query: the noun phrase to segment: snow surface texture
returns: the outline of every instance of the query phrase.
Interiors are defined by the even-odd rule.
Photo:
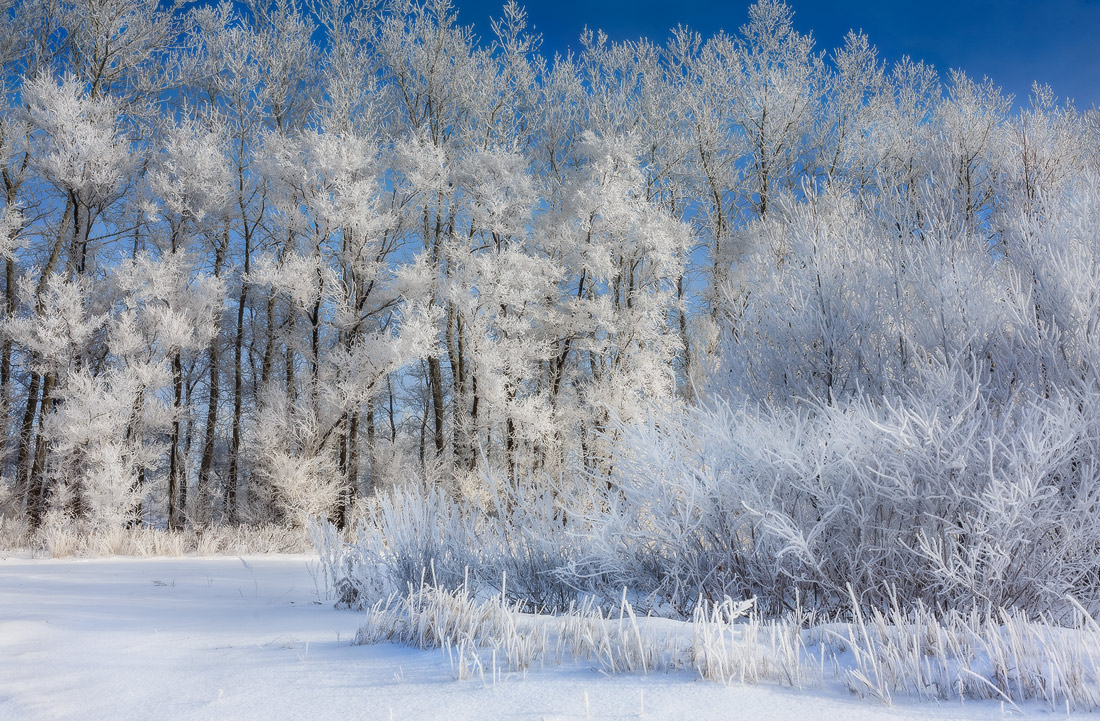
[[[841,693],[801,692],[773,685],[727,686],[700,680],[692,673],[604,676],[585,664],[531,670],[530,674],[461,681],[444,654],[393,645],[351,645],[365,615],[336,609],[319,595],[307,555],[228,558],[49,560],[13,558],[0,560],[0,720],[125,719],[380,719],[384,721],[443,719],[800,719],[853,721],[899,719],[997,719],[1019,715],[995,702],[905,704],[888,707]],[[1064,718],[1038,707],[1024,706],[1028,717]]]

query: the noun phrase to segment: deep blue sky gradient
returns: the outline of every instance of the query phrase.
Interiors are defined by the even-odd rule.
[[[794,11],[797,30],[813,33],[818,51],[838,48],[849,29],[864,30],[889,65],[906,55],[934,64],[944,77],[948,68],[960,68],[977,79],[988,76],[1006,92],[1015,95],[1017,105],[1026,103],[1033,80],[1048,83],[1059,98],[1073,97],[1080,109],[1100,104],[1100,0],[836,0],[832,2],[787,0]],[[670,28],[682,23],[707,36],[722,29],[734,34],[747,20],[749,1],[659,0],[530,0],[525,3],[530,22],[544,38],[543,52],[549,55],[580,47],[578,37],[585,26],[606,31],[612,40],[636,39],[641,36],[663,43]],[[454,0],[462,24],[473,24],[482,39],[491,37],[489,17],[498,17],[503,0]]]

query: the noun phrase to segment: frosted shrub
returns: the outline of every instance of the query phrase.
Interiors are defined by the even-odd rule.
[[[492,589],[510,599],[537,608],[562,608],[575,598],[575,580],[569,573],[578,543],[567,523],[552,486],[527,485],[498,489],[491,473],[486,480],[493,488],[485,507],[453,498],[443,490],[412,486],[379,494],[357,526],[355,540],[343,547],[334,528],[323,523],[314,527],[312,535],[341,600],[361,607],[424,582],[448,590],[472,583],[475,589]]]
[[[906,604],[920,601],[934,608],[1009,607],[1050,610],[1062,607],[1067,592],[1094,608],[1100,601],[1090,560],[1100,548],[1100,525],[1091,511],[1100,495],[1095,458],[1100,421],[1096,396],[1083,406],[1059,397],[996,416],[976,392],[966,395],[966,373],[959,371],[954,396],[912,397],[879,406],[856,400],[841,408],[820,404],[796,410],[772,409],[733,412],[725,405],[629,430],[631,454],[623,454],[607,510],[591,518],[594,538],[584,566],[607,576],[613,584],[645,589],[683,609],[700,593],[709,598],[757,596],[776,612],[794,603],[796,591],[805,603],[834,607],[847,605],[846,584],[854,585],[860,605],[886,607],[895,593]]]
[[[379,503],[379,514],[375,518],[377,528],[383,529],[383,537],[375,540],[375,544],[385,543],[389,552],[385,557],[386,568],[390,576],[404,588],[422,579],[425,571],[429,570],[434,584],[446,588],[455,588],[462,584],[466,568],[480,566],[476,557],[483,549],[477,529],[477,515],[462,503],[452,500],[441,490],[433,490],[417,500],[412,491],[399,492]]]
[[[284,394],[274,391],[265,396],[266,421],[255,425],[253,430],[256,446],[253,450],[257,473],[271,496],[265,499],[279,517],[294,528],[306,528],[312,518],[328,515],[336,506],[341,489],[341,479],[333,453],[320,442],[319,420],[311,409],[291,404]]]
[[[25,546],[29,533],[29,528],[25,520],[19,517],[0,515],[0,550],[16,549]],[[0,490],[0,494],[4,493]]]

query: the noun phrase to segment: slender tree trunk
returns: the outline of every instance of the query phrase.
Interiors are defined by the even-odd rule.
[[[464,413],[465,407],[465,380],[463,352],[463,339],[461,318],[452,305],[448,311],[445,335],[448,357],[452,371],[452,440],[451,445],[455,467],[459,467],[462,463],[461,457],[463,448],[462,439],[465,423]]]
[[[321,347],[320,339],[321,325],[321,301],[319,296],[310,313],[311,330],[310,383],[310,401],[315,417],[319,418],[320,410],[319,393],[320,389],[319,378]]]
[[[247,285],[242,281],[237,311],[237,323],[234,347],[234,381],[233,414],[229,455],[229,467],[224,489],[224,518],[227,523],[235,523],[237,519],[237,492],[239,481],[239,464],[241,433],[241,423],[243,404],[243,382],[242,359],[244,332],[244,312],[247,301]]]
[[[424,397],[423,412],[420,419],[419,436],[419,458],[422,468],[426,465],[426,432],[429,414],[429,409],[430,401],[428,397]],[[429,368],[427,373],[428,377],[429,393],[431,390],[431,374]]]
[[[208,381],[209,385],[208,401],[203,443],[203,449],[200,464],[197,490],[199,502],[205,510],[210,505],[209,501],[213,484],[213,463],[216,439],[216,432],[218,409],[220,394],[219,353],[217,347],[217,340],[215,339],[208,351],[210,365]]]
[[[128,528],[141,527],[143,520],[142,500],[141,496],[145,482],[145,469],[141,461],[141,455],[140,451],[143,443],[142,420],[144,413],[144,388],[139,388],[135,398],[130,421],[127,426],[125,438],[130,456],[137,459],[136,475],[130,488],[138,498],[130,518],[126,524]]]
[[[260,388],[265,390],[269,382],[274,364],[274,356],[276,340],[275,335],[275,293],[269,289],[266,304],[266,340],[261,367],[261,373]]]
[[[679,310],[678,315],[678,323],[684,361],[683,396],[688,400],[695,400],[695,390],[692,377],[693,369],[692,353],[688,331],[687,318],[683,305],[685,301],[684,297],[683,278],[681,274],[677,279],[677,298]]]
[[[373,397],[367,404],[367,410],[365,418],[367,437],[367,461],[368,465],[366,495],[373,494],[376,481],[376,455],[375,451],[376,433],[375,403]],[[358,457],[356,453],[354,465],[358,473]],[[358,423],[357,413],[355,421]]]
[[[38,528],[43,521],[46,511],[45,469],[47,444],[44,432],[44,425],[52,409],[53,400],[52,396],[56,381],[56,375],[52,371],[46,374],[42,387],[42,407],[38,419],[38,430],[32,467],[30,473],[28,499],[28,516],[32,529]]]
[[[4,338],[0,352],[0,432],[0,437],[6,439],[9,425],[9,418],[12,401],[11,396],[11,375],[12,341],[9,334],[4,334]],[[5,289],[4,316],[5,320],[10,319],[14,314],[16,305],[14,260],[9,258],[6,262],[5,275]],[[8,459],[5,452],[4,457]]]
[[[350,483],[348,470],[350,442],[350,419],[345,416],[340,422],[343,430],[340,435],[338,466],[341,481],[335,511],[335,525],[341,529],[346,528],[352,500],[352,491]]]
[[[203,445],[198,481],[198,492],[199,502],[204,510],[211,506],[210,499],[213,486],[212,482],[218,408],[220,396],[220,371],[219,364],[220,322],[216,322],[213,336],[208,351],[209,366],[208,387],[208,402]],[[225,246],[220,244],[215,251],[214,276],[220,278]],[[227,233],[224,241],[228,242]],[[221,318],[219,313],[215,318]]]
[[[508,381],[505,390],[508,403],[505,409],[506,415],[505,419],[506,431],[505,441],[506,447],[506,457],[509,473],[509,479],[514,487],[516,482],[517,474],[517,452],[518,448],[515,422],[510,407],[515,398],[517,389],[515,381]]]
[[[391,444],[396,443],[396,430],[394,404],[394,397],[392,385],[392,378],[387,375],[388,414],[388,418],[390,429],[390,440]]]
[[[35,416],[39,402],[39,393],[42,377],[37,371],[32,371],[27,392],[25,409],[20,425],[19,441],[16,460],[16,486],[25,497],[25,504],[29,511],[32,501],[29,480],[29,463],[31,452]]]
[[[346,527],[349,514],[355,499],[358,495],[359,457],[358,453],[359,411],[355,410],[349,415],[347,428],[346,465],[343,496],[341,506],[341,528]]]
[[[10,420],[10,412],[12,407],[11,390],[11,371],[12,341],[10,335],[5,333],[0,354],[0,425],[0,438],[6,439]],[[14,259],[10,257],[6,260],[5,268],[4,321],[10,319],[14,316],[17,302]],[[25,153],[19,174],[14,177],[6,166],[1,173],[5,190],[6,207],[14,207],[21,182],[20,178],[29,161],[29,154]],[[13,246],[21,228],[12,228],[8,236],[9,247]],[[2,455],[5,465],[9,460],[6,447]]]
[[[506,418],[506,451],[508,467],[509,479],[514,487],[516,480],[516,433],[514,420],[510,414]]]
[[[170,449],[168,488],[168,521],[170,530],[179,530],[182,526],[182,517],[183,507],[186,502],[186,491],[182,488],[180,483],[182,466],[179,447],[181,436],[181,419],[183,387],[181,351],[173,352],[172,361],[173,385],[173,410],[174,414]]]
[[[434,444],[437,457],[441,458],[444,454],[445,449],[443,385],[440,361],[438,355],[433,355],[428,358],[429,374],[429,381],[431,385],[434,427]]]
[[[478,453],[477,442],[477,437],[479,422],[479,396],[477,384],[477,377],[476,373],[471,373],[471,403],[470,426],[467,467],[468,471],[473,471],[477,464]]]
[[[249,224],[249,205],[245,191],[246,141],[246,126],[241,125],[241,132],[235,137],[238,142],[237,171],[237,196],[236,200],[240,215],[241,225],[243,264],[238,300],[234,346],[234,377],[233,412],[227,476],[224,486],[223,515],[226,523],[235,523],[239,518],[237,493],[240,481],[240,454],[243,401],[243,350],[245,330],[244,325],[245,310],[248,300],[248,287],[246,279],[250,272],[250,260],[252,235],[263,214],[262,202],[256,222]],[[253,384],[255,384],[255,373],[253,368]]]
[[[242,359],[244,340],[244,318],[248,297],[248,287],[245,279],[250,271],[250,260],[251,230],[245,221],[243,237],[244,245],[243,249],[244,261],[237,309],[236,326],[236,334],[234,344],[234,382],[233,415],[229,456],[229,468],[224,490],[224,515],[226,523],[235,523],[238,518],[238,505],[237,492],[240,480],[239,466],[243,401],[243,376]]]
[[[295,360],[296,356],[292,344],[288,342],[285,351],[285,390],[288,401],[288,406],[292,408],[297,399],[296,375],[295,370]],[[293,323],[290,331],[293,333]]]
[[[68,256],[68,265],[67,270],[70,278],[74,277],[79,274],[79,260],[82,254],[81,249],[81,227],[82,223],[81,212],[81,205],[74,194],[70,193],[70,197],[68,203],[73,207],[73,229],[70,241],[70,246]]]
[[[183,414],[186,420],[183,426],[183,434],[180,453],[180,501],[179,505],[183,519],[194,524],[199,518],[201,509],[196,507],[197,501],[191,493],[190,480],[188,473],[188,460],[192,455],[195,421],[194,416],[191,412],[191,397],[193,389],[192,384],[186,382],[182,385],[184,391],[181,408],[187,412]],[[181,374],[184,379],[193,377],[194,365],[193,359],[188,368]]]

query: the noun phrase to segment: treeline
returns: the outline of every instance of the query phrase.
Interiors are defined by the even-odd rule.
[[[585,33],[578,54],[546,58],[517,4],[506,5],[485,38],[462,24],[447,1],[364,3],[331,0],[162,7],[158,0],[9,0],[3,10],[10,27],[0,47],[6,107],[0,116],[4,285],[0,384],[5,512],[37,527],[49,518],[99,524],[303,523],[320,514],[343,525],[376,490],[421,480],[459,497],[485,495],[485,479],[612,477],[622,423],[727,387],[753,387],[753,402],[775,403],[807,393],[832,401],[855,388],[886,387],[926,362],[904,328],[888,326],[865,348],[845,329],[843,303],[782,288],[787,267],[807,268],[799,243],[827,253],[836,226],[815,226],[821,196],[876,222],[860,249],[871,254],[880,230],[901,243],[942,236],[991,264],[1014,256],[1018,218],[1046,218],[1048,205],[1100,163],[1100,123],[1040,88],[1021,112],[995,86],[952,71],[945,85],[931,67],[908,60],[887,68],[862,34],[827,54],[792,28],[790,8],[769,0],[754,5],[739,33],[705,38],[680,28],[664,43],[611,43],[599,33]],[[828,343],[810,340],[786,319],[818,301]],[[785,370],[795,353],[812,358],[804,383]],[[814,230],[789,239],[784,224],[791,216]],[[892,297],[901,306],[917,286],[898,282]],[[856,374],[841,362],[851,352],[861,353]]]

